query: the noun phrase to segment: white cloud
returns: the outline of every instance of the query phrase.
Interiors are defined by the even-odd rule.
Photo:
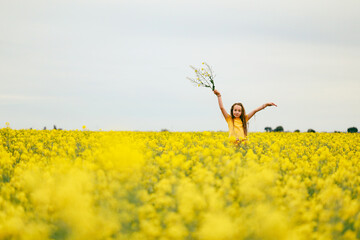
[[[1,114],[17,119],[14,127],[25,127],[34,122],[42,123],[59,121],[68,128],[77,128],[83,124],[96,128],[159,130],[160,126],[178,130],[227,129],[220,114],[212,92],[194,87],[185,79],[191,72],[187,65],[195,65],[205,60],[211,64],[217,74],[216,85],[224,94],[224,101],[228,107],[235,101],[243,101],[248,111],[269,100],[279,103],[279,108],[259,113],[250,130],[263,131],[264,126],[282,124],[285,128],[304,128],[313,124],[329,131],[335,127],[344,129],[350,123],[344,118],[329,122],[333,108],[340,109],[343,116],[359,123],[360,117],[352,112],[360,107],[359,86],[357,64],[360,60],[360,19],[358,15],[359,1],[257,1],[164,1],[54,1],[8,2],[0,7],[0,29],[2,33],[0,63],[0,98],[2,107]],[[30,103],[34,104],[35,111],[26,111]]]
[[[0,97],[0,104],[3,104],[11,102],[20,102],[39,101],[44,101],[55,100],[59,100],[59,98],[58,97],[50,96],[36,96],[18,95],[11,95],[1,94]]]

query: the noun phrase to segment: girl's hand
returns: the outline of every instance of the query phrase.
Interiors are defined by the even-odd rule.
[[[221,96],[220,92],[219,91],[215,89],[213,92],[215,92],[213,93],[219,97],[220,96]]]
[[[265,103],[264,106],[264,108],[270,106],[276,106],[276,107],[278,106],[274,103],[270,102],[269,103]]]

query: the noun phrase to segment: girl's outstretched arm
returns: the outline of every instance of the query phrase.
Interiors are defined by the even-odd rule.
[[[215,89],[214,91],[213,91],[216,96],[217,96],[220,109],[225,119],[226,118],[230,115],[226,112],[226,111],[223,105],[223,104],[220,92],[219,91]]]
[[[261,110],[262,110],[267,107],[270,106],[276,106],[277,108],[277,105],[271,102],[267,103],[266,103],[259,107],[254,110],[248,114],[248,120],[256,113]]]

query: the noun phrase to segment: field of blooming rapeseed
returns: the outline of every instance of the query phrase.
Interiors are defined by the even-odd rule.
[[[248,145],[235,147],[228,141],[227,133],[205,132],[174,133],[164,132],[109,132],[42,130],[14,130],[4,127],[0,132],[0,239],[218,239],[356,239],[360,237],[360,134],[332,133],[250,133]]]

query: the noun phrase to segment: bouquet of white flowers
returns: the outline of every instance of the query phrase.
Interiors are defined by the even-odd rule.
[[[215,75],[213,73],[212,69],[207,63],[203,62],[202,65],[205,65],[201,68],[199,68],[199,69],[192,66],[190,66],[195,72],[195,78],[188,78],[190,81],[198,85],[198,87],[202,86],[203,87],[208,87],[212,89],[213,92],[215,90],[214,79]]]

